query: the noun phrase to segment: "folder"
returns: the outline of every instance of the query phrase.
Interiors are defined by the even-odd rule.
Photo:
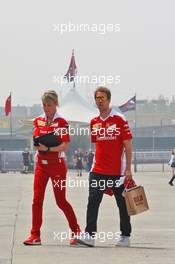
[[[59,145],[62,143],[58,140],[58,136],[55,135],[55,132],[52,132],[38,137],[34,137],[33,139],[34,143],[34,146],[39,146],[39,144],[42,144],[48,147],[54,147]]]

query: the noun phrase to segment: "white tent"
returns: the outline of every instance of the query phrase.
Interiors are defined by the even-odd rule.
[[[63,99],[60,106],[58,110],[59,114],[69,122],[72,123],[76,123],[89,124],[91,119],[96,116],[98,115],[98,110],[90,104],[81,96],[78,93],[75,89],[71,89],[66,95]]]
[[[81,96],[78,93],[75,89],[70,89],[69,91],[63,99],[58,110],[59,115],[64,118],[70,123],[75,125],[76,124],[80,124],[85,125],[89,124],[91,119],[96,116],[98,116],[98,110],[94,106],[90,104]],[[33,119],[29,119],[27,120],[19,120],[22,122],[25,127],[29,127],[33,126]]]

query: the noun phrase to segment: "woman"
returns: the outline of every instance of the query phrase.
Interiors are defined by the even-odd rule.
[[[170,158],[169,165],[171,166],[172,170],[172,177],[169,182],[170,185],[173,186],[174,186],[173,182],[175,178],[175,153],[173,149],[171,156],[171,160]]]
[[[36,165],[34,179],[34,192],[32,208],[32,225],[31,234],[29,238],[23,242],[26,245],[41,245],[40,233],[40,229],[42,224],[42,210],[44,198],[45,191],[49,178],[51,179],[54,193],[57,205],[64,213],[67,219],[69,226],[72,231],[72,239],[70,239],[70,244],[73,245],[77,243],[73,238],[73,236],[80,233],[80,228],[77,222],[75,214],[72,207],[66,199],[66,188],[67,187],[62,187],[61,182],[65,182],[66,178],[66,174],[67,170],[64,158],[64,153],[68,148],[69,143],[70,139],[68,131],[68,123],[62,118],[57,114],[58,98],[56,91],[49,90],[43,94],[42,99],[44,114],[38,117],[34,121],[34,130],[33,134],[34,138],[50,133],[54,131],[57,131],[59,145],[54,147],[48,147],[42,144],[35,147],[37,151],[36,161]],[[64,186],[67,184],[62,184]]]

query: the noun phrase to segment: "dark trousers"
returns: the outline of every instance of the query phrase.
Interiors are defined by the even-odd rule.
[[[173,175],[169,182],[170,183],[172,184],[175,179],[175,175]]]
[[[86,221],[86,225],[85,232],[89,233],[92,237],[97,231],[97,224],[98,212],[100,204],[102,200],[104,191],[107,186],[111,188],[115,197],[116,202],[119,209],[120,221],[120,227],[121,235],[124,236],[130,236],[131,230],[130,218],[127,212],[125,200],[123,196],[122,197],[122,193],[124,189],[124,185],[123,184],[118,187],[115,181],[120,179],[120,176],[109,176],[90,172],[89,179],[89,193],[87,209]],[[110,184],[113,183],[112,185]]]

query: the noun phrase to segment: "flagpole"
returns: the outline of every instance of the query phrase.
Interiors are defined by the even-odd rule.
[[[135,103],[135,115],[134,119],[135,117],[134,124],[134,172],[137,172],[137,155],[136,157],[137,153],[137,114],[136,114],[137,100]],[[135,101],[137,97],[136,98],[136,93],[135,96]]]
[[[11,107],[10,118],[10,134],[12,138],[12,131],[13,133],[12,128],[12,93],[10,92],[11,103]]]
[[[75,90],[75,75],[73,78],[74,81],[73,82],[73,90]],[[74,49],[72,49],[72,56],[74,56]]]
[[[74,91],[76,86],[75,85],[75,81],[74,79],[73,85],[73,89]]]
[[[75,60],[74,53],[74,49],[72,49],[72,54],[70,64],[67,72],[64,77],[65,78],[66,78],[68,82],[73,82],[73,86],[72,86],[71,90],[75,91],[76,86],[75,83],[75,76],[77,72],[77,70]]]

